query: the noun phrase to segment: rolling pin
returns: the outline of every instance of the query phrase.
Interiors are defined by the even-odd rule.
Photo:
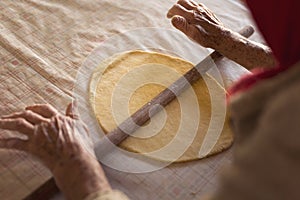
[[[223,55],[216,51],[214,51],[203,60],[187,72],[168,87],[134,113],[123,122],[116,128],[104,136],[100,141],[95,144],[95,152],[98,159],[100,162],[100,158],[106,154],[115,145],[119,144],[129,136],[135,132],[139,127],[143,125],[153,116],[157,113],[164,107],[167,105],[195,82],[201,78],[203,74],[207,72],[212,66],[212,62],[216,62],[223,58]],[[253,34],[254,30],[252,26],[246,26],[238,33],[245,37],[249,37]]]

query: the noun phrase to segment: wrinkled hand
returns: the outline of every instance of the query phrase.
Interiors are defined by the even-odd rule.
[[[66,115],[60,114],[56,109],[49,105],[35,105],[27,107],[24,112],[15,113],[0,118],[0,128],[8,130],[17,131],[22,134],[26,138],[16,137],[5,137],[0,138],[0,148],[12,149],[24,151],[33,155],[40,159],[46,167],[48,167],[53,174],[57,184],[64,194],[67,199],[82,199],[93,192],[100,191],[109,191],[111,188],[106,178],[101,166],[95,158],[92,148],[92,144],[88,135],[88,131],[85,124],[80,120],[78,115],[74,111],[74,107],[71,103],[66,110]]]
[[[206,6],[202,4],[198,4],[191,0],[179,0],[169,11],[167,15],[168,18],[172,18],[172,24],[178,29],[188,36],[191,39],[203,46],[215,49],[219,44],[223,34],[227,32],[226,29],[221,22]]]
[[[56,109],[49,105],[35,105],[26,107],[25,111],[1,117],[0,120],[0,128],[10,130],[16,131],[28,137],[25,139],[21,139],[18,137],[0,138],[0,148],[16,149],[30,153],[40,159],[46,167],[47,167],[52,171],[56,168],[59,163],[72,158],[72,157],[87,153],[88,153],[88,149],[92,148],[90,140],[88,136],[88,131],[84,123],[80,120],[78,115],[74,111],[73,104],[70,104],[66,111],[66,115],[60,114]]]

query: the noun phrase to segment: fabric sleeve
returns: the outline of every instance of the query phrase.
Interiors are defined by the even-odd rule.
[[[299,184],[300,186],[300,163],[299,159],[300,151],[300,94],[300,86],[299,81],[297,83],[289,86],[277,93],[270,96],[267,103],[264,107],[258,119],[259,120],[255,127],[250,127],[254,134],[236,148],[234,150],[234,159],[232,164],[224,173],[218,190],[212,199],[215,200],[254,200],[264,200],[299,199],[300,195]]]
[[[123,193],[117,190],[110,190],[112,191],[99,192],[101,191],[93,193],[87,196],[84,200],[129,200],[129,198]]]

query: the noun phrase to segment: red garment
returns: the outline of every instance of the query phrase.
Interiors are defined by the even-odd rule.
[[[266,41],[272,50],[279,66],[269,69],[254,69],[252,74],[241,78],[228,92],[229,96],[238,92],[247,90],[258,82],[265,79],[273,77],[287,69],[300,60],[300,0],[248,0],[247,2],[253,16],[256,21],[259,28]]]

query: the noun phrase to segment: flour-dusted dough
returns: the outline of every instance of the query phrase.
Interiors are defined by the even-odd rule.
[[[175,71],[182,75],[194,66],[192,64],[182,59],[155,52],[135,51],[129,51],[112,57],[103,62],[94,72],[90,84],[90,102],[94,110],[97,119],[102,129],[106,133],[117,127],[116,118],[118,118],[118,124],[129,115],[129,113],[113,113],[112,100],[122,101],[113,105],[121,105],[132,114],[133,113],[163,90],[165,87],[156,83],[147,82],[139,87],[131,94],[126,94],[126,90],[130,91],[127,86],[135,87],[137,81],[141,80],[141,73],[139,77],[130,76],[126,78],[127,74],[135,70],[137,71],[148,65],[168,67],[170,71]],[[211,111],[211,100],[210,95],[224,94],[219,97],[218,96],[220,105],[225,103],[224,95],[225,90],[214,80],[210,76],[205,76],[205,82],[202,78],[194,84],[193,88],[196,94],[196,100],[198,100],[198,108],[191,104],[185,106],[194,106],[189,109],[200,109],[200,119],[190,119],[190,122],[198,127],[191,145],[186,149],[178,159],[174,161],[172,153],[176,154],[179,148],[173,146],[173,150],[163,154],[146,154],[150,152],[155,152],[172,142],[176,135],[181,122],[181,109],[178,100],[175,100],[165,107],[165,114],[162,112],[153,117],[157,120],[153,120],[154,126],[144,127],[134,133],[134,137],[129,137],[119,145],[120,147],[131,152],[141,153],[156,159],[165,161],[180,162],[189,161],[201,158],[218,153],[226,149],[232,144],[233,136],[228,124],[227,116],[224,124],[217,124],[221,126],[221,133],[213,133],[213,137],[205,140],[215,140],[215,144],[208,152],[203,155],[199,155],[200,150],[208,129],[212,114]],[[193,136],[187,127],[182,137],[176,138],[178,145],[183,144],[187,140],[189,136]],[[151,77],[159,75],[154,73],[147,73],[142,74],[143,78],[147,80]],[[155,123],[165,125],[160,129],[155,129]],[[207,83],[209,82],[213,89],[213,94],[208,90]],[[177,79],[171,76],[164,79],[175,79],[168,81],[171,83]],[[130,95],[127,103],[125,97],[123,98],[122,94]],[[120,84],[125,77],[126,84]],[[189,98],[188,96],[182,98]]]

